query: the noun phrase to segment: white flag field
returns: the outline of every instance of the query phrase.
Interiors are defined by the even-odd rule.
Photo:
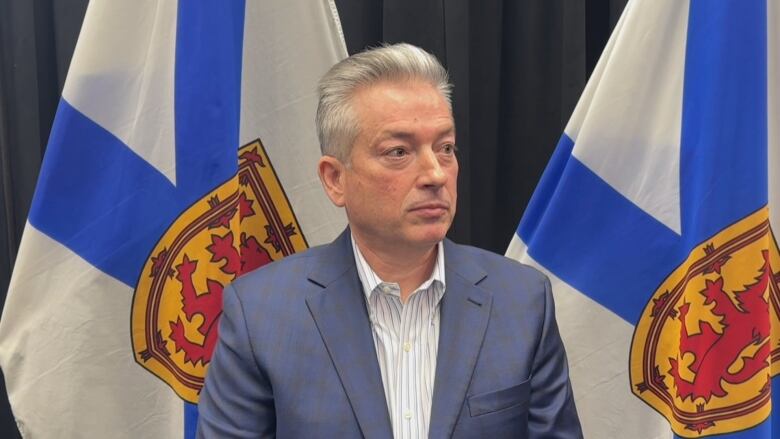
[[[92,0],[89,5],[58,108],[0,323],[0,361],[16,421],[24,437],[194,438],[198,397],[216,339],[223,286],[244,272],[303,249],[333,240],[346,224],[345,217],[325,197],[315,174],[319,151],[314,125],[317,80],[346,53],[334,2],[325,0],[269,0],[254,2],[116,1]]]
[[[543,269],[553,281],[559,327],[567,350],[575,399],[586,437],[605,438],[778,438],[780,421],[780,380],[780,258],[776,236],[780,227],[780,64],[780,4],[774,0],[716,1],[630,0],[594,71],[510,243],[507,255]]]

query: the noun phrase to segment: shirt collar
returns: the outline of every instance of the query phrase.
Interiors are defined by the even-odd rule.
[[[358,274],[367,300],[369,300],[372,294],[376,289],[384,284],[395,285],[384,281],[375,272],[364,258],[359,248],[356,243],[353,235],[350,236]],[[437,243],[437,255],[435,264],[431,273],[427,280],[414,290],[417,291],[430,288],[434,282],[438,282],[441,286],[442,295],[446,288],[445,280],[444,261],[444,254],[443,241]]]

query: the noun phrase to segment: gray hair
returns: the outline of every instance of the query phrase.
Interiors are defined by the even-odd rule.
[[[319,99],[316,117],[316,127],[322,154],[335,157],[343,162],[347,161],[353,144],[359,132],[358,120],[351,104],[352,98],[358,89],[385,81],[396,82],[418,80],[429,83],[437,89],[451,108],[451,87],[446,70],[435,57],[422,49],[406,43],[387,45],[352,55],[333,66],[320,81],[318,87]]]

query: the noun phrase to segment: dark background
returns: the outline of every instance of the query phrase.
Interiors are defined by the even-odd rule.
[[[454,86],[454,115],[457,124],[460,167],[458,213],[449,236],[455,240],[503,253],[570,115],[627,0],[336,0],[349,53],[383,42],[410,42],[436,55],[449,70]],[[0,0],[0,203],[0,308],[5,300],[6,292],[53,119],[88,0]],[[0,379],[0,438],[19,437],[5,395],[4,381]]]

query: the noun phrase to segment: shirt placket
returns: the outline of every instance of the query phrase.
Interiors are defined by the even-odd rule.
[[[380,369],[391,419],[397,418],[397,409],[395,403],[396,388],[398,369],[386,366],[388,359],[394,360],[396,353],[397,340],[400,323],[400,313],[393,302],[394,297],[385,293],[386,289],[380,283],[372,296],[372,312],[376,314],[381,312],[383,317],[381,319],[375,316],[371,319],[375,324],[374,333],[375,343],[382,362]],[[392,429],[396,430],[395,422]]]
[[[424,301],[425,290],[421,290],[414,293],[404,307],[402,313],[402,331],[403,341],[401,354],[404,367],[403,380],[403,400],[405,404],[404,423],[406,435],[404,437],[409,439],[423,437],[424,433],[421,429],[422,406],[420,408],[420,383],[422,371],[419,363],[421,342],[420,335],[420,322],[424,321],[422,305]]]
[[[426,371],[426,375],[420,377],[420,383],[417,390],[421,396],[420,402],[425,405],[421,409],[421,415],[430,423],[430,414],[432,403],[434,373],[436,366],[435,348],[437,345],[436,329],[434,325],[437,311],[437,307],[435,302],[436,286],[434,282],[426,291],[426,295],[421,305],[421,315],[419,321],[420,326],[417,331],[419,339],[418,349],[420,369]],[[429,424],[424,425],[423,437],[427,437]],[[430,351],[433,345],[433,353]]]
[[[404,306],[400,301],[400,293],[394,284],[384,283],[379,287],[382,293],[382,299],[394,316],[388,323],[388,339],[386,353],[392,360],[391,364],[395,365],[386,372],[391,381],[392,393],[388,395],[394,434],[395,438],[409,438],[408,423],[405,401],[406,394],[405,385],[405,380],[409,372],[404,360],[404,348],[403,343],[405,339]]]

